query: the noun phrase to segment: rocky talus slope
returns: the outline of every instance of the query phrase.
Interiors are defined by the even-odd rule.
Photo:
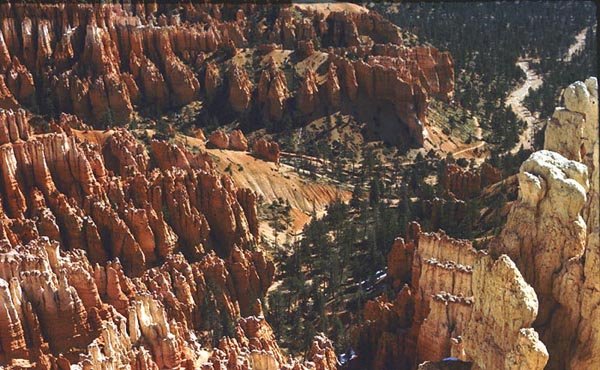
[[[545,150],[535,152],[522,164],[518,175],[519,195],[508,215],[507,223],[499,236],[490,243],[487,250],[476,251],[469,241],[452,239],[443,233],[423,233],[417,223],[409,225],[406,240],[397,239],[388,256],[388,277],[397,296],[392,301],[382,296],[366,304],[364,314],[366,322],[355,331],[357,357],[349,367],[381,369],[415,368],[421,363],[423,369],[469,368],[476,369],[586,369],[600,366],[598,354],[599,339],[600,265],[598,175],[598,98],[596,77],[583,82],[576,82],[565,89],[563,95],[564,107],[557,108],[546,129]],[[482,173],[474,174],[450,166],[445,173],[444,184],[446,189],[467,198],[480,191]],[[463,361],[454,365],[441,361],[452,356]]]
[[[22,106],[42,111],[71,113],[99,127],[127,124],[137,110],[155,114],[199,100],[240,115],[255,111],[261,118],[277,122],[293,113],[296,119],[323,114],[344,104],[353,104],[359,101],[384,102],[393,106],[407,133],[420,145],[424,141],[428,99],[433,96],[446,100],[452,99],[454,84],[453,62],[451,56],[428,46],[406,47],[400,30],[380,15],[360,7],[364,12],[340,11],[325,13],[293,5],[277,6],[174,3],[162,4],[150,2],[133,4],[0,4],[0,108],[15,109]]]
[[[67,369],[73,364],[85,369],[115,369],[120,368],[155,369],[163,368],[212,369],[335,368],[336,362],[331,343],[326,338],[316,337],[307,363],[299,363],[283,355],[267,322],[262,317],[261,299],[273,281],[274,266],[257,244],[258,227],[256,195],[250,190],[236,187],[228,176],[217,173],[210,158],[203,152],[193,154],[184,147],[153,139],[147,149],[124,129],[100,132],[101,140],[84,140],[85,134],[67,126],[74,118],[64,114],[49,133],[34,133],[27,112],[0,110],[0,240],[0,365],[10,368]],[[226,334],[213,349],[204,349],[214,335],[217,339]]]

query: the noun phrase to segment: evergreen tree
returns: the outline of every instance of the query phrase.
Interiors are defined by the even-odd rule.
[[[381,180],[377,177],[375,177],[371,179],[369,186],[369,203],[371,207],[374,207],[380,202],[382,193],[382,185]]]
[[[400,191],[400,201],[398,207],[398,216],[399,232],[401,236],[406,237],[406,230],[408,223],[412,221],[411,202],[408,196],[408,188],[406,185],[402,185]]]
[[[359,185],[355,185],[353,190],[351,199],[349,203],[349,205],[353,208],[358,209],[360,206],[362,200],[361,199],[363,194],[362,187]]]
[[[345,329],[343,324],[339,317],[340,316],[335,315],[332,320],[332,332],[331,337],[336,347],[336,352],[342,352],[346,349],[347,345],[347,341],[346,336]]]
[[[316,334],[316,331],[314,326],[311,322],[307,322],[305,327],[304,330],[302,343],[305,351],[308,351]]]
[[[446,160],[442,160],[438,162],[438,164],[436,174],[437,179],[436,184],[436,189],[439,194],[441,194],[444,190],[444,182],[447,175],[447,165]]]
[[[268,299],[269,305],[269,321],[273,328],[275,335],[280,336],[283,334],[283,330],[286,316],[285,311],[285,299],[283,293],[276,291],[270,294]]]
[[[234,320],[225,310],[221,310],[220,316],[221,322],[221,326],[223,331],[223,335],[229,337],[234,337],[235,335],[235,327]]]

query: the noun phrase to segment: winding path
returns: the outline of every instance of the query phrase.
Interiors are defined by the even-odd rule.
[[[586,27],[576,35],[575,40],[575,42],[571,45],[563,59],[564,62],[569,62],[576,53],[582,50],[585,46],[586,35],[588,30],[588,27]]]
[[[530,68],[530,63],[533,59],[519,59],[516,64],[526,75],[526,79],[523,83],[510,93],[505,102],[506,106],[510,107],[517,117],[526,123],[526,127],[521,134],[518,142],[515,147],[511,150],[511,154],[517,152],[522,145],[524,149],[530,149],[533,132],[533,127],[537,119],[534,114],[527,109],[523,102],[528,93],[530,88],[535,89],[539,88],[542,84],[543,80],[541,76],[537,74],[534,70]]]
[[[526,127],[521,134],[518,142],[511,151],[514,155],[522,145],[524,149],[531,149],[533,134],[533,128],[537,120],[536,114],[531,112],[524,106],[523,102],[528,93],[530,88],[535,89],[539,88],[543,83],[543,78],[530,68],[530,63],[535,59],[527,58],[520,58],[515,64],[525,72],[526,76],[526,80],[508,95],[505,105],[511,108],[518,118],[522,120],[526,123]],[[575,41],[569,48],[562,61],[569,62],[573,56],[585,47],[585,41],[588,28],[586,27],[579,32],[575,37]]]

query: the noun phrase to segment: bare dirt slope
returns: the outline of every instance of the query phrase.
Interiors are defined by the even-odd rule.
[[[351,3],[335,3],[331,2],[331,3],[326,2],[326,3],[312,3],[295,4],[296,8],[304,10],[314,10],[322,14],[326,17],[331,12],[340,12],[345,11],[349,13],[365,13],[369,11],[368,9],[360,5]]]
[[[293,167],[283,164],[278,165],[258,159],[246,152],[214,149],[206,149],[210,154],[219,159],[215,161],[221,170],[229,168],[229,172],[237,186],[250,188],[261,196],[269,203],[276,199],[281,198],[288,201],[292,207],[307,213],[312,212],[313,208],[318,212],[337,197],[344,199],[348,196],[348,191],[342,190],[333,185],[320,181],[312,181],[301,177]]]

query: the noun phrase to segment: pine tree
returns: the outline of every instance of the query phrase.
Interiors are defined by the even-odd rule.
[[[445,185],[444,184],[447,174],[447,165],[446,160],[442,160],[438,162],[438,164],[436,174],[437,178],[436,187],[438,194],[441,194],[444,190]]]
[[[408,223],[412,221],[411,202],[408,196],[408,190],[407,185],[403,184],[400,190],[400,202],[398,206],[398,216],[399,232],[401,236],[406,237],[406,230]]]
[[[331,337],[336,347],[337,352],[342,352],[346,349],[347,345],[347,341],[346,337],[345,328],[342,322],[339,317],[340,316],[335,315],[332,320],[331,327],[332,325],[332,333]]]
[[[371,207],[375,207],[379,202],[381,199],[382,188],[382,184],[379,178],[377,177],[373,177],[370,182],[369,187],[369,203]]]
[[[225,310],[221,310],[220,318],[221,320],[221,326],[223,329],[223,335],[229,337],[234,337],[235,335],[235,327],[234,320]]]
[[[353,191],[351,199],[349,203],[349,204],[352,208],[357,209],[359,208],[362,201],[361,199],[363,194],[363,191],[361,186],[359,185],[355,185]]]
[[[311,322],[307,322],[304,329],[303,338],[302,344],[305,351],[308,351],[316,334],[316,331],[314,326]]]
[[[269,321],[274,329],[274,333],[279,336],[283,333],[286,315],[285,314],[285,299],[282,293],[278,291],[276,291],[270,294],[268,299],[269,305]]]

